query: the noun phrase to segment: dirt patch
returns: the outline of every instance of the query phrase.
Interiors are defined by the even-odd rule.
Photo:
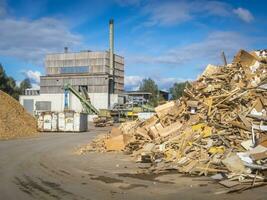
[[[27,112],[20,104],[19,102],[7,94],[2,91],[0,91],[0,139],[9,139],[28,136],[33,136],[37,134],[37,129],[36,125],[37,125],[35,118],[29,114]]]

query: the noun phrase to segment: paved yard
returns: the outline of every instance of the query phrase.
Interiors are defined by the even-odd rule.
[[[215,183],[210,179],[206,177],[187,177],[174,173],[158,175],[134,175],[139,169],[129,156],[124,155],[121,153],[90,153],[80,156],[74,154],[75,149],[79,146],[87,143],[98,134],[106,130],[99,128],[86,133],[44,133],[37,137],[5,141],[0,141],[0,199],[12,200],[18,199],[22,200],[35,199],[64,199],[88,200],[121,199],[142,199],[146,200],[151,199],[204,199],[244,199],[255,200],[266,199],[266,191],[267,187],[256,188],[239,194],[215,194],[226,189]]]

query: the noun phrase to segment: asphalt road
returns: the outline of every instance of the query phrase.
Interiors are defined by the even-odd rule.
[[[120,199],[182,199],[244,199],[255,200],[266,199],[266,187],[257,188],[240,193],[228,194],[217,194],[226,189],[210,179],[206,177],[197,178],[187,177],[177,174],[164,174],[159,176],[153,175],[133,175],[140,170],[134,162],[127,156],[120,153],[89,153],[81,156],[74,154],[76,148],[87,143],[104,129],[96,129],[86,133],[46,133],[34,138],[28,138],[5,141],[0,141],[0,200],[57,199],[89,200]]]

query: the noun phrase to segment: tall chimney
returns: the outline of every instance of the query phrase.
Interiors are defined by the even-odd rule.
[[[113,79],[114,71],[114,21],[112,18],[109,22],[109,52],[110,56],[109,54],[110,58],[110,74],[112,77]]]
[[[110,19],[109,24],[109,51],[110,69],[109,83],[108,94],[108,108],[110,108],[111,104],[111,94],[114,93],[114,20],[112,19]]]
[[[64,47],[64,53],[68,53],[68,47]]]
[[[112,19],[110,19],[109,24],[109,52],[110,66],[110,70],[109,87],[109,103],[108,103],[110,107],[110,98],[112,97],[110,97],[113,92],[114,94],[114,20]]]

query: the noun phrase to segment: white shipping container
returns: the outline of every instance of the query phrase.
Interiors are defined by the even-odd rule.
[[[86,131],[87,129],[87,114],[81,113],[75,113],[74,116],[74,130],[75,132]]]
[[[73,127],[74,131],[79,131],[80,129],[80,114],[78,113],[74,113],[74,122]]]
[[[52,118],[51,113],[45,113],[44,116],[44,123],[43,130],[46,131],[51,131],[52,129]]]
[[[51,124],[52,122],[52,126],[51,130],[54,131],[58,131],[58,114],[56,113],[52,113],[52,120]]]
[[[57,132],[55,131],[68,132],[77,132],[86,131],[87,129],[87,114],[83,113],[76,113],[73,111],[67,111],[63,112],[59,112],[61,113],[53,112],[49,112],[39,113],[38,118],[38,130],[41,131],[50,131]]]
[[[58,130],[64,132],[65,130],[65,114],[62,112],[61,111],[58,115]]]
[[[44,125],[44,118],[42,113],[39,113],[38,116],[37,123],[37,127],[38,131],[43,131]]]
[[[70,131],[70,132],[74,131],[74,119],[73,112],[65,112],[65,131]]]

